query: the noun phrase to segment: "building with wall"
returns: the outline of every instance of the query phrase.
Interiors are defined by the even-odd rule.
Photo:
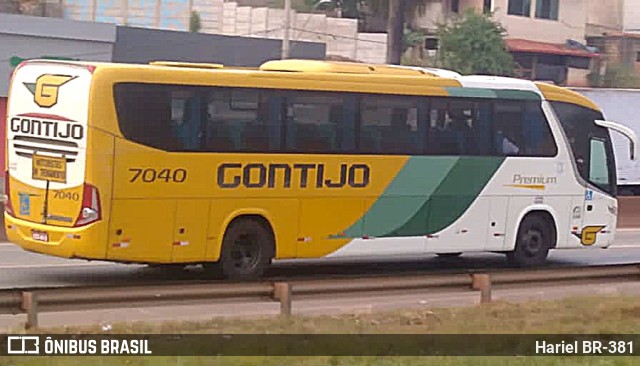
[[[279,58],[281,50],[281,41],[272,39],[206,34],[198,34],[174,31],[123,26],[102,22],[91,22],[7,14],[0,14],[0,97],[6,97],[9,81],[13,69],[22,59],[45,58],[52,58],[89,61],[146,63],[153,60],[163,60],[197,62],[215,62],[238,66],[256,66],[267,60]],[[292,57],[318,59],[325,59],[326,47],[323,43],[314,42],[292,41],[290,48]]]
[[[504,27],[507,33],[507,46],[516,61],[518,76],[529,79],[550,81],[562,85],[582,86],[587,84],[587,76],[597,65],[597,54],[584,46],[586,42],[585,34],[587,25],[588,9],[588,0],[425,0],[425,8],[417,10],[414,25],[435,34],[438,25],[453,20],[464,11],[471,8],[479,12],[492,13],[494,19]]]
[[[588,44],[597,48],[603,55],[603,69],[610,65],[619,66],[625,66],[640,72],[640,1],[634,0],[611,0],[605,1],[589,0],[588,18],[586,36]]]
[[[568,39],[584,41],[587,15],[587,0],[448,0],[425,0],[425,9],[417,9],[415,25],[422,28],[435,31],[438,24],[448,21],[467,9],[471,8],[481,12],[492,12],[494,20],[498,21],[508,31],[509,37],[553,44],[563,43]]]
[[[201,26],[200,33],[230,35],[259,38],[282,39],[284,33],[286,13],[284,9],[261,6],[245,6],[234,1],[216,0],[148,0],[144,1],[130,0],[57,0],[64,3],[64,16],[69,19],[101,22],[139,27],[185,31],[190,31],[190,18],[193,11],[197,12]],[[292,9],[290,16],[290,39],[298,41],[319,42],[326,44],[328,54],[335,55],[376,63],[385,61],[387,38],[386,33],[374,33],[358,32],[358,19],[330,17],[324,14],[299,13]]]
[[[17,60],[50,56],[63,57],[71,59],[80,59],[90,61],[111,61],[116,38],[116,26],[112,24],[88,22],[79,22],[53,18],[37,17],[7,14],[0,14],[0,97],[6,96],[10,76]]]
[[[257,66],[267,60],[280,58],[282,41],[271,39],[193,33],[122,26],[104,22],[91,22],[0,13],[0,116],[6,116],[6,99],[11,75],[15,66],[25,59],[46,58],[88,61],[146,63],[156,60],[196,62],[211,62],[237,66]],[[323,59],[327,56],[325,43],[293,41],[290,46],[292,57],[314,59]],[[5,149],[0,149],[0,190],[5,189],[1,179],[4,175]],[[4,142],[6,126],[3,122],[0,126],[0,139]]]

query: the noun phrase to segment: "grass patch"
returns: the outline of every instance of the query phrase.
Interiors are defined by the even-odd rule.
[[[640,332],[640,297],[612,297],[570,298],[558,301],[545,301],[514,304],[499,302],[478,306],[457,308],[419,309],[368,314],[349,314],[332,316],[246,319],[227,319],[219,318],[198,322],[168,322],[156,325],[144,323],[114,324],[111,333],[352,333],[537,333],[541,334],[600,333],[615,333],[620,334]],[[389,366],[412,365],[634,365],[633,358],[604,356],[600,357],[379,357],[104,357],[12,357],[0,360],[0,366],[11,365],[84,365],[89,363],[93,366],[114,365],[253,365],[323,365],[374,365]],[[102,333],[99,326],[43,329],[37,333]]]

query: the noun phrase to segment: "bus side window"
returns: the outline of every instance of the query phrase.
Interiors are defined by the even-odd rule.
[[[286,150],[290,151],[323,153],[340,151],[339,134],[340,122],[343,116],[343,99],[340,94],[318,93],[297,93],[287,98],[285,127],[286,131]]]
[[[360,136],[358,148],[360,153],[383,154],[396,154],[417,155],[423,152],[418,129],[418,98],[391,96],[365,96],[361,98],[360,119]]]
[[[445,138],[445,120],[447,105],[446,101],[439,99],[433,99],[431,102],[431,107],[429,115],[429,124],[428,122],[429,129],[427,143],[427,149],[426,151],[428,155],[443,155],[446,149],[444,140]]]
[[[475,103],[474,119],[473,126],[473,142],[474,146],[471,153],[474,155],[481,155],[485,156],[494,154],[493,145],[492,131],[493,107],[491,101],[481,101]]]
[[[523,124],[523,131],[525,138],[525,152],[527,155],[551,157],[557,155],[557,146],[553,137],[550,127],[542,110],[539,102],[527,102],[525,108],[525,112]]]
[[[473,133],[470,126],[473,124],[473,105],[469,102],[459,102],[457,101],[449,103],[449,107],[448,114],[449,120],[446,128],[450,134],[452,153],[463,155],[469,155],[473,149]]]
[[[522,102],[516,101],[499,100],[495,102],[494,123],[494,129],[495,133],[494,137],[495,149],[498,156],[516,156],[525,154],[524,148],[523,123],[523,118],[524,106]]]
[[[260,90],[237,88],[216,88],[209,91],[207,107],[206,142],[205,150],[214,152],[219,151],[270,151],[269,136],[266,126],[268,115],[261,110],[265,107],[261,104]]]

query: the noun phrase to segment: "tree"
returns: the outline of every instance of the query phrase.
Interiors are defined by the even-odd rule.
[[[194,10],[194,11],[191,12],[189,26],[189,31],[193,33],[198,33],[201,29],[201,21],[200,16],[198,12]]]
[[[515,63],[512,56],[507,50],[504,40],[507,31],[497,22],[492,19],[490,14],[478,14],[472,9],[467,9],[461,17],[450,25],[439,25],[438,35],[440,39],[439,52],[439,60],[440,66],[464,74],[482,74],[509,76],[514,74]]]

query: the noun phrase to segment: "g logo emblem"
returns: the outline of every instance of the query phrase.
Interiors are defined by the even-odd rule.
[[[34,102],[39,106],[45,108],[50,108],[58,103],[59,88],[63,85],[76,78],[76,76],[46,74],[37,78],[35,84],[31,83],[25,83],[25,86],[31,91],[34,96]]]
[[[588,246],[595,244],[597,237],[598,233],[606,227],[604,226],[587,226],[583,228],[581,233],[575,233],[574,235],[580,238],[581,244]]]

